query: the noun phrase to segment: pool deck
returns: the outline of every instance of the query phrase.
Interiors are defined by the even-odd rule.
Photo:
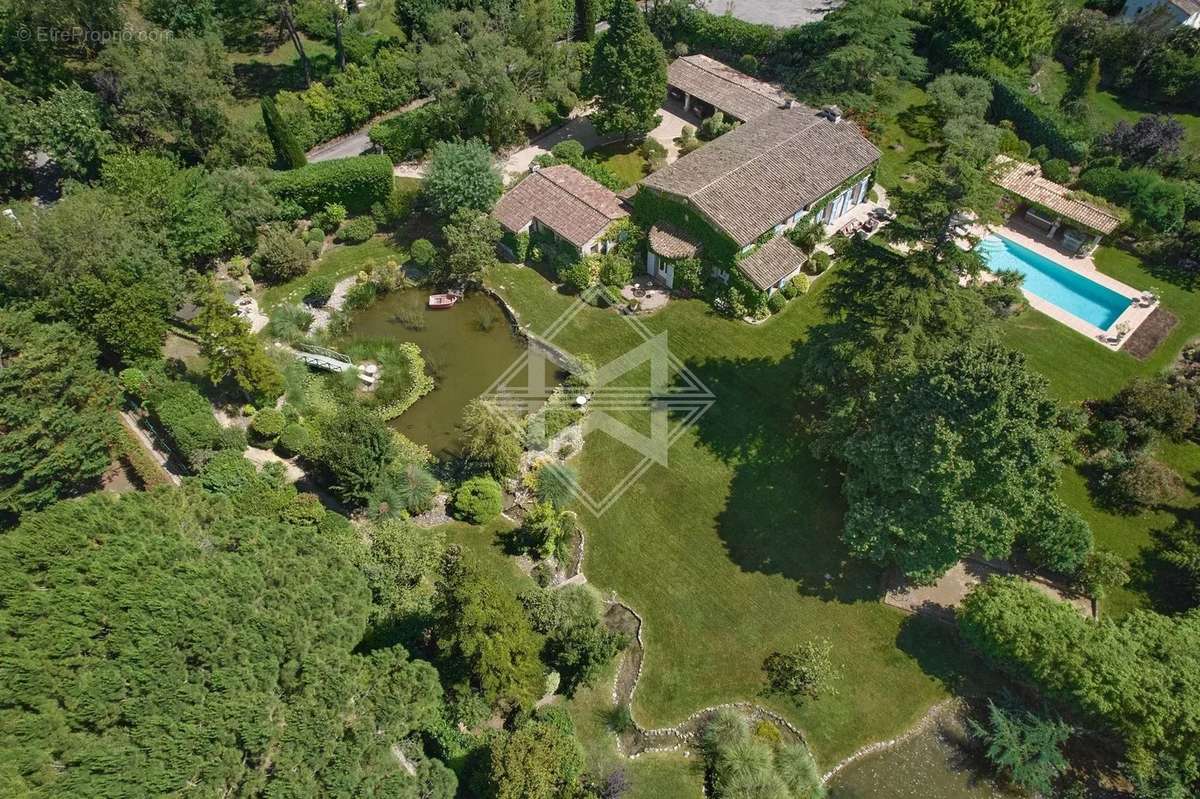
[[[1101,272],[1096,266],[1092,257],[1071,255],[1047,242],[1046,237],[1034,228],[1011,218],[1004,224],[987,228],[983,235],[995,234],[1008,239],[1132,300],[1139,298],[1146,290],[1133,288]],[[1113,351],[1118,351],[1131,335],[1153,312],[1157,305],[1141,307],[1133,303],[1123,312],[1108,330],[1103,330],[1072,315],[1026,290],[1021,289],[1031,307],[1095,341]],[[1128,325],[1128,334],[1113,342],[1113,333],[1122,325]]]

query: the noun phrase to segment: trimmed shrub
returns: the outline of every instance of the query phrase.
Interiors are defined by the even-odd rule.
[[[785,295],[790,299],[806,294],[810,288],[810,280],[805,274],[795,275],[784,288]]]
[[[391,161],[385,155],[368,155],[313,163],[297,169],[273,175],[267,186],[280,201],[297,203],[306,213],[312,214],[332,203],[342,204],[350,213],[366,213],[375,203],[388,201],[394,186]]]
[[[304,233],[304,241],[307,243],[322,243],[326,236],[325,230],[319,227],[312,227]]]
[[[612,253],[600,256],[601,262],[599,273],[599,279],[606,286],[618,290],[632,281],[633,273],[633,266],[630,260]]]
[[[1047,179],[1060,184],[1066,184],[1070,182],[1071,178],[1070,164],[1066,160],[1059,158],[1053,158],[1042,163],[1042,170],[1043,174]]]
[[[654,138],[646,137],[640,146],[640,153],[647,160],[651,173],[660,169],[666,164],[667,151],[665,147]]]
[[[222,429],[214,416],[210,403],[192,384],[180,381],[168,381],[150,390],[145,403],[153,421],[167,439],[170,446],[191,465],[198,463],[204,452],[223,448]]]
[[[378,123],[369,130],[369,137],[372,143],[381,149],[394,164],[418,159],[437,142],[448,138],[453,134],[436,103],[431,102],[421,107]]]
[[[485,524],[500,515],[503,509],[503,498],[499,483],[489,476],[478,476],[465,481],[454,494],[454,511],[460,518],[475,524]]]
[[[759,67],[759,62],[757,58],[751,54],[747,53],[740,58],[737,63],[739,70],[747,74],[752,75],[757,74]]]
[[[775,291],[768,297],[768,307],[772,314],[776,314],[783,310],[786,305],[787,299],[783,291]]]
[[[329,300],[336,286],[335,280],[332,276],[324,275],[317,275],[309,281],[306,293],[304,298],[306,302],[318,307],[324,306]]]
[[[558,277],[567,288],[576,293],[580,293],[595,284],[597,277],[589,260],[585,258],[565,266],[557,270]]]
[[[205,489],[211,492],[228,495],[233,495],[247,486],[257,477],[256,467],[239,452],[231,449],[214,454],[200,471],[200,480]]]
[[[424,238],[419,238],[414,241],[410,247],[410,255],[414,263],[423,268],[428,267],[437,256],[437,251],[434,245],[428,240]]]
[[[147,375],[143,370],[131,367],[123,369],[119,374],[118,379],[120,384],[125,393],[131,396],[141,398],[147,386]]]
[[[358,244],[369,240],[377,231],[376,222],[369,216],[361,216],[343,223],[336,236],[337,241],[352,244]]]
[[[270,282],[284,282],[305,274],[311,262],[312,253],[308,248],[314,246],[319,251],[321,245],[319,241],[307,245],[284,224],[267,225],[259,232],[257,246],[252,265],[252,271],[257,278]]]
[[[256,440],[262,443],[269,443],[273,445],[282,432],[285,426],[285,419],[282,412],[272,407],[260,409],[254,416],[250,425],[250,430],[255,436]]]
[[[284,427],[276,443],[276,451],[283,457],[290,457],[302,455],[308,451],[312,444],[313,438],[312,434],[308,427],[298,422],[294,422]]]
[[[316,227],[327,229],[336,230],[347,217],[347,210],[341,203],[329,203],[320,211],[313,215],[312,222]]]
[[[807,262],[805,267],[808,272],[813,275],[820,275],[829,268],[832,259],[830,255],[822,250],[817,250],[812,254]]]

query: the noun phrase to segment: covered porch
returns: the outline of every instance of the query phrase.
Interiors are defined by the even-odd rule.
[[[1074,256],[1087,257],[1097,248],[1104,237],[1114,232],[1123,222],[1115,210],[1090,199],[1082,198],[1067,187],[1044,178],[1039,165],[1015,160],[1006,156],[997,156],[993,181],[1018,203],[1018,214],[1026,224],[1040,231],[1051,244]]]

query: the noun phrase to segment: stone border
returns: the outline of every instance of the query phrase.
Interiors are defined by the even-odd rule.
[[[825,785],[842,770],[859,760],[872,754],[885,751],[903,743],[924,732],[933,724],[944,710],[955,704],[958,700],[952,698],[944,700],[931,707],[919,721],[903,733],[895,738],[866,745],[840,761],[830,770],[821,777],[821,784]]]

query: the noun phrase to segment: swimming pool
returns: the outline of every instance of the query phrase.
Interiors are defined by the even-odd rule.
[[[981,241],[978,247],[990,271],[1014,271],[1024,275],[1023,287],[1031,293],[1070,314],[1102,330],[1107,330],[1131,304],[1131,299],[1002,236],[991,235]]]

